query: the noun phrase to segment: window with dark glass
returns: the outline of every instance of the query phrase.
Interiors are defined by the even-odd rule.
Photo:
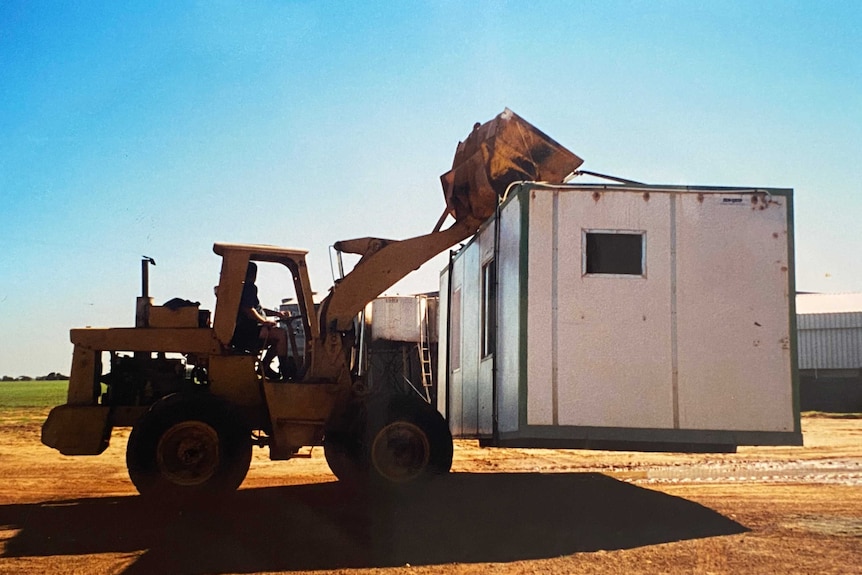
[[[644,234],[640,232],[585,232],[585,274],[625,275],[644,276]]]
[[[492,260],[483,265],[482,270],[481,317],[481,353],[483,358],[493,354],[495,350],[496,336],[496,299],[495,262]]]
[[[451,319],[450,340],[450,369],[453,371],[460,369],[461,341],[460,343],[461,333],[461,289],[459,288],[452,292],[451,311],[450,315]]]

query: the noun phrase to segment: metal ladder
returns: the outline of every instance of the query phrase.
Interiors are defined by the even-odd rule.
[[[431,353],[430,346],[430,330],[427,312],[427,299],[422,299],[422,309],[423,313],[421,318],[420,329],[419,342],[417,346],[421,369],[422,385],[426,401],[431,404],[431,389],[433,385],[433,379]]]

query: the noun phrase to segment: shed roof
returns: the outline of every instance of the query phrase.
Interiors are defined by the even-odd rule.
[[[843,313],[862,312],[862,293],[800,293],[796,295],[796,311],[798,315],[812,314]]]

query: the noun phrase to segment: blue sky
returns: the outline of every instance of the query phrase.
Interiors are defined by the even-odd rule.
[[[150,291],[158,303],[178,295],[211,306],[220,261],[211,250],[215,241],[268,243],[308,249],[313,287],[323,295],[331,284],[328,246],[338,240],[368,235],[401,239],[430,231],[444,207],[438,176],[449,169],[455,148],[476,121],[486,121],[508,106],[586,160],[583,168],[652,183],[788,187],[796,189],[797,288],[816,291],[862,291],[862,160],[862,2],[487,1],[483,2],[15,2],[0,2],[0,250],[0,375],[40,375],[52,371],[68,372],[71,354],[70,327],[133,325],[142,254],[155,258]],[[392,291],[404,293],[435,289],[442,260],[437,258]],[[265,303],[277,304],[279,291],[262,285]]]

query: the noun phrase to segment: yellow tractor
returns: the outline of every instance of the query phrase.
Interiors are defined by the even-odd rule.
[[[73,357],[66,404],[53,408],[42,428],[42,442],[66,455],[96,455],[106,450],[114,427],[131,427],[126,456],[129,476],[141,495],[179,501],[233,491],[241,484],[249,468],[253,444],[268,448],[273,461],[302,456],[305,448],[322,445],[330,468],[341,481],[375,485],[408,484],[450,470],[453,450],[451,435],[444,417],[417,396],[368,387],[361,368],[357,316],[369,302],[420,265],[447,248],[472,236],[486,218],[492,215],[508,186],[516,181],[562,181],[583,162],[508,109],[484,125],[477,124],[466,140],[458,145],[452,169],[441,177],[447,207],[431,234],[400,241],[366,238],[335,243],[336,250],[362,256],[351,272],[336,282],[319,306],[314,305],[304,251],[264,245],[214,244],[214,250],[222,259],[214,316],[191,303],[156,306],[148,294],[148,261],[143,261],[143,293],[137,300],[136,327],[72,329]],[[261,358],[266,350],[237,348],[232,342],[249,262],[281,265],[299,313],[289,318],[288,332],[302,335],[302,346],[290,345],[291,369],[283,379],[269,379]],[[440,228],[449,214],[456,220],[446,230]],[[107,356],[110,369],[102,369]]]

